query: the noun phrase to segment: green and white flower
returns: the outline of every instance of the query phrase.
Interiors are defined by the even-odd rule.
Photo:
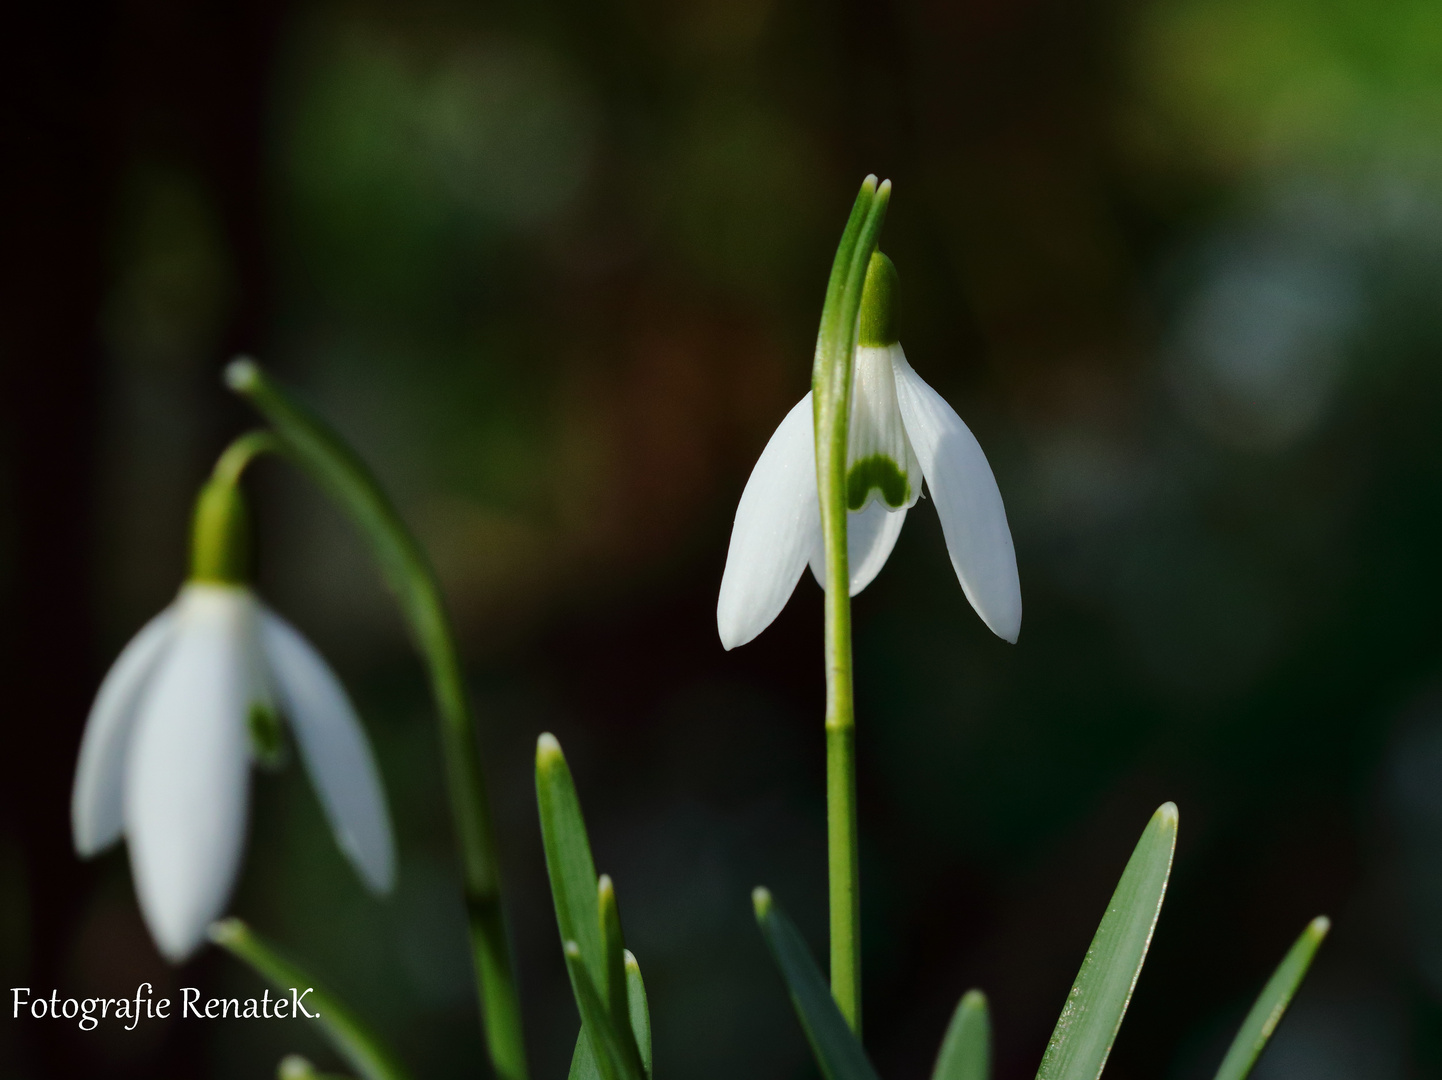
[[[288,723],[339,845],[370,889],[383,894],[393,886],[395,860],[391,826],[381,781],[370,746],[346,692],[325,661],[297,630],[258,600],[244,578],[244,510],[233,484],[210,482],[198,503],[194,571],[174,602],[145,626],[127,645],[104,679],[87,720],[72,793],[73,840],[78,854],[91,857],[125,836],[140,906],[154,940],[168,958],[179,963],[203,942],[208,925],[223,913],[240,868],[248,814],[250,765],[275,761],[283,751],[282,715]]]
[[[908,511],[922,494],[923,482],[937,508],[950,558],[965,595],[987,626],[1006,641],[1015,642],[1021,623],[1021,600],[1014,548],[1000,492],[980,445],[955,410],[910,367],[895,331],[896,273],[889,259],[877,252],[868,268],[857,346],[852,369],[847,455],[848,555],[851,595],[856,595],[872,581],[890,556]],[[717,609],[719,638],[728,650],[752,640],[779,615],[808,563],[824,589],[824,559],[817,482],[812,396],[809,392],[785,417],[763,451],[745,487],[736,513]]]

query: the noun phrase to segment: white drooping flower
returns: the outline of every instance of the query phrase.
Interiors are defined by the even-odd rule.
[[[73,839],[79,855],[93,856],[125,835],[141,910],[154,940],[168,958],[179,963],[203,943],[208,925],[223,913],[240,868],[247,825],[251,764],[273,758],[282,748],[280,716],[286,719],[339,845],[370,889],[383,894],[393,886],[395,857],[390,821],[380,777],[366,735],[338,678],[301,634],[262,604],[236,571],[236,557],[202,558],[202,523],[211,484],[197,512],[197,570],[174,602],[131,639],[104,679],[86,722],[72,796]],[[238,506],[238,493],[223,494]]]
[[[1021,600],[1014,548],[1000,492],[982,448],[955,410],[910,367],[895,332],[895,272],[888,258],[876,252],[868,269],[858,343],[853,360],[847,456],[847,522],[850,593],[854,597],[874,579],[893,550],[907,513],[921,495],[924,480],[940,519],[951,562],[967,599],[993,633],[1014,644],[1021,625]],[[719,637],[727,650],[752,640],[773,621],[786,604],[807,564],[825,588],[825,569],[817,479],[812,396],[809,392],[785,417],[765,447],[745,487],[735,517],[717,608]]]

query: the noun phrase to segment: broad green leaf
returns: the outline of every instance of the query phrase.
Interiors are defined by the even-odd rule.
[[[604,1080],[645,1080],[645,1073],[632,1041],[625,1039],[615,1025],[584,963],[579,946],[573,940],[564,943],[565,958],[576,993],[576,999],[583,1023],[583,1035],[589,1042],[594,1060]]]
[[[289,995],[293,988],[303,994],[309,987],[304,1006],[332,1046],[364,1080],[408,1080],[409,1074],[358,1017],[296,964],[282,956],[239,919],[230,918],[212,924],[209,933],[213,941],[247,964],[279,991]]]
[[[985,995],[979,990],[974,989],[967,992],[958,1003],[941,1046],[931,1080],[989,1080],[990,1073],[991,1039],[988,1005]]]
[[[1216,1080],[1244,1080],[1281,1020],[1297,988],[1306,974],[1321,943],[1330,929],[1330,920],[1320,915],[1312,921],[1293,945],[1259,995],[1233,1042],[1216,1076]]]
[[[753,903],[758,923],[787,986],[796,1012],[825,1080],[877,1080],[877,1076],[862,1047],[843,1017],[799,932],[775,904],[768,890],[759,887],[753,891]]]
[[[638,962],[628,949],[624,954],[630,1027],[635,1038],[643,1066],[648,1080],[653,1076],[651,1030],[647,997]]]
[[[1039,1080],[1096,1080],[1101,1075],[1141,970],[1162,905],[1174,851],[1178,820],[1177,807],[1169,801],[1156,811],[1135,848],[1084,959],[1048,1045],[1037,1076]]]
[[[546,862],[561,940],[575,942],[594,987],[608,986],[604,949],[601,932],[597,877],[575,785],[558,741],[550,733],[540,735],[536,755],[536,787]]]

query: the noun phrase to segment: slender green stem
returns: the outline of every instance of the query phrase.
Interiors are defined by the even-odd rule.
[[[837,251],[822,314],[813,373],[813,395],[817,473],[826,572],[825,635],[828,843],[832,992],[851,1029],[861,1034],[859,875],[856,806],[852,656],[847,535],[846,468],[852,366],[866,270],[881,229],[889,199],[891,185],[870,175],[862,185]]]
[[[314,978],[257,935],[241,920],[232,918],[213,923],[209,929],[212,940],[249,965],[283,995],[295,994],[286,1004],[297,1010],[294,1016],[309,1015],[338,1053],[366,1080],[409,1080],[409,1075],[375,1034],[344,1004],[327,990],[316,985]],[[287,999],[278,995],[277,1002]]]
[[[239,358],[228,366],[225,379],[231,388],[248,399],[271,423],[287,454],[325,490],[367,538],[428,666],[432,692],[437,706],[450,806],[462,865],[466,906],[483,1023],[490,1058],[497,1074],[505,1080],[526,1080],[527,1066],[516,979],[502,903],[496,842],[482,766],[474,714],[465,684],[450,620],[430,561],[367,466],[327,423],[271,381],[253,361]]]
[[[258,429],[246,433],[233,440],[221,454],[212,470],[211,481],[232,486],[238,483],[244,471],[254,459],[264,453],[282,453],[285,445],[275,433],[267,429]]]

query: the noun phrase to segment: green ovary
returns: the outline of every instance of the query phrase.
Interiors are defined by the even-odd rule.
[[[861,509],[865,504],[872,489],[878,490],[888,507],[896,509],[906,505],[910,498],[910,486],[907,477],[890,457],[883,454],[875,454],[852,463],[847,475],[847,495],[848,509],[854,511]]]

